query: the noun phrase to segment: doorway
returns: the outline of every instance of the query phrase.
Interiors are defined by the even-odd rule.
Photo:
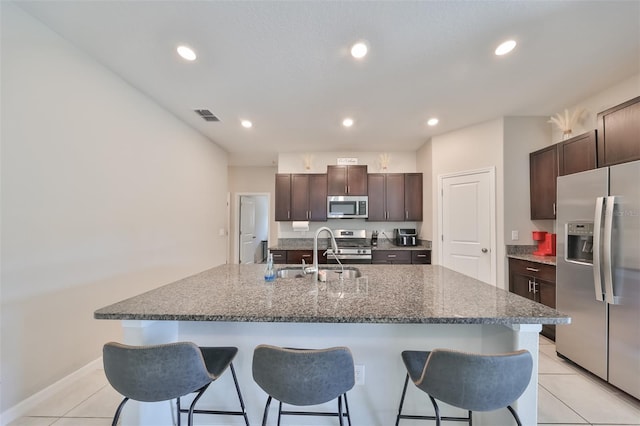
[[[495,168],[476,170],[438,176],[439,193],[441,197],[438,221],[438,232],[441,244],[439,263],[448,268],[490,284],[496,285],[496,226],[495,197]]]
[[[268,243],[269,227],[269,197],[265,194],[239,194],[237,205],[237,222],[236,245],[237,249],[235,257],[240,264],[263,263],[266,257],[266,247]]]

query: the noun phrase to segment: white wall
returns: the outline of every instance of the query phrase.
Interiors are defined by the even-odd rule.
[[[280,153],[278,156],[278,173],[327,173],[327,165],[337,165],[337,158],[356,158],[359,165],[368,165],[368,173],[410,173],[417,172],[416,159],[415,152],[396,152],[390,151],[385,153],[381,152],[325,152],[303,153]],[[389,159],[388,170],[382,170],[380,166],[380,155],[387,154]],[[309,170],[305,169],[305,156],[310,155],[311,167]]]
[[[268,240],[272,243],[277,241],[278,235],[278,227],[275,221],[275,176],[277,171],[276,167],[235,167],[229,166],[228,171],[229,190],[231,193],[231,205],[230,222],[231,236],[230,241],[232,257],[230,258],[232,263],[238,263],[238,241],[237,237],[239,224],[238,221],[238,198],[239,194],[262,194],[269,195],[270,201],[270,206],[268,211],[269,219],[269,231]]]
[[[92,320],[95,309],[225,262],[227,240],[217,234],[226,224],[227,162],[226,153],[12,4],[2,3],[2,107],[1,212],[2,216],[1,411],[5,410],[100,356],[103,342],[121,339],[119,322]]]
[[[554,232],[553,221],[548,220],[531,221],[530,217],[529,153],[550,145],[551,131],[551,126],[548,122],[549,117],[531,117],[504,117],[504,124],[504,222],[503,226],[506,245],[533,245],[532,231],[537,230],[549,232]],[[512,231],[518,231],[519,236],[518,240],[511,240]]]
[[[432,171],[432,141],[428,140],[416,153],[417,171],[423,173],[423,221],[419,233],[423,239],[433,241],[433,237],[435,232],[432,226],[434,218],[434,210],[437,204],[433,204],[434,179]]]
[[[435,234],[437,230],[437,210],[440,205],[437,188],[439,175],[491,167],[495,167],[496,173],[496,212],[497,234],[496,238],[497,260],[497,287],[504,287],[504,275],[503,266],[505,254],[504,241],[504,229],[501,225],[504,220],[504,197],[503,184],[504,178],[503,155],[503,132],[504,120],[501,118],[468,127],[432,138],[431,142],[432,156],[432,205],[434,209],[432,226],[434,234],[432,249],[432,263],[438,263],[438,258],[441,247],[439,236]]]

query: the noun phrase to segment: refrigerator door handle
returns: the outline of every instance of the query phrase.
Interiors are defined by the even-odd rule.
[[[596,201],[594,217],[593,248],[593,272],[595,288],[595,298],[599,301],[604,301],[604,291],[602,283],[601,264],[601,239],[602,219],[604,204],[604,197],[597,197]]]
[[[615,297],[613,283],[613,272],[612,241],[613,221],[615,210],[616,196],[608,196],[606,200],[605,220],[604,229],[603,254],[604,277],[605,291],[605,301],[611,304],[618,304],[619,302],[618,297]]]

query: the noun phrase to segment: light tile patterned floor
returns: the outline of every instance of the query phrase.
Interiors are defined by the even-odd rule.
[[[542,336],[540,342],[539,375],[539,397],[538,424],[559,426],[574,425],[596,425],[600,426],[619,425],[640,425],[640,402],[567,361],[556,356],[554,343]]]
[[[640,426],[640,401],[632,398],[568,362],[556,357],[554,343],[541,336],[540,345],[539,378],[539,425],[569,426],[582,425],[596,425],[600,426],[629,425]],[[28,416],[16,420],[8,426],[109,426],[115,409],[120,401],[120,397],[108,384],[102,370],[98,370],[80,379],[71,387],[35,408]]]

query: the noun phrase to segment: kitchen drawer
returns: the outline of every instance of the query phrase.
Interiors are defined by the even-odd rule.
[[[556,277],[556,269],[554,265],[551,265],[511,258],[509,260],[509,264],[511,271],[517,274],[523,275],[555,283]]]
[[[411,255],[411,251],[407,250],[372,250],[372,264],[411,264],[412,257]]]
[[[270,252],[273,256],[273,260],[274,264],[286,264],[287,262],[287,251],[285,250],[270,250]]]
[[[287,250],[287,264],[301,264],[303,259],[306,264],[313,264],[313,250]]]
[[[431,251],[429,250],[412,250],[411,253],[411,263],[414,264],[431,264]]]

